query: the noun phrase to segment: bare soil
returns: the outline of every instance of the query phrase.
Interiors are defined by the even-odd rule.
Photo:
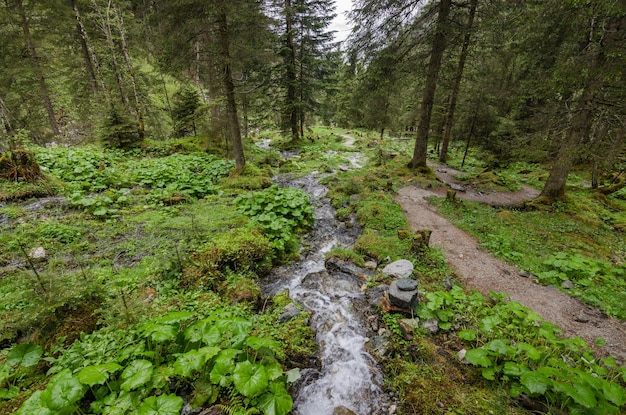
[[[402,207],[412,230],[428,228],[432,230],[431,245],[441,247],[448,261],[461,281],[468,286],[487,295],[491,291],[507,293],[512,301],[516,301],[531,309],[545,319],[558,325],[568,337],[581,337],[602,356],[612,355],[621,366],[626,363],[626,323],[607,316],[599,310],[583,303],[552,286],[539,285],[528,274],[480,249],[477,240],[455,226],[448,220],[438,214],[435,207],[428,202],[427,197],[445,195],[447,187],[432,189],[424,189],[414,186],[401,188],[396,198]],[[456,197],[466,200],[479,201],[495,206],[516,205],[537,196],[539,192],[535,189],[527,187],[518,192],[502,192],[480,193],[470,188],[460,189],[461,184],[454,178],[459,172],[445,166],[432,164],[439,180],[459,190]],[[602,338],[607,343],[603,346],[594,346],[596,338]]]

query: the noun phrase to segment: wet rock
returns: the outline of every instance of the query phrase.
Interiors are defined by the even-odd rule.
[[[365,293],[366,298],[369,305],[374,308],[378,307],[385,293],[390,287],[386,285],[382,285],[368,289]]]
[[[376,360],[381,360],[390,355],[393,349],[391,342],[387,333],[383,333],[380,335],[372,336],[366,345],[368,351]]]
[[[396,281],[397,288],[401,291],[413,291],[417,290],[418,286],[418,282],[416,280],[408,279],[401,279]]]
[[[450,183],[452,184],[449,184],[450,188],[453,190],[461,192],[465,192],[466,191],[465,187],[462,186],[454,183]]]
[[[364,278],[374,276],[374,273],[366,269],[357,266],[349,261],[345,261],[335,257],[332,257],[325,261],[325,268],[330,272],[337,271],[345,273],[360,278]]]
[[[562,287],[566,289],[573,289],[575,287],[572,281],[568,280],[566,280],[561,283],[561,287]]]
[[[519,276],[523,277],[524,278],[531,278],[536,276],[530,272],[526,271],[521,271],[520,273],[519,271]]]
[[[344,406],[342,406],[334,408],[333,413],[333,415],[357,415],[353,411],[349,409]]]
[[[447,277],[447,278],[443,280],[442,284],[445,289],[449,291],[450,290],[452,289],[454,284],[453,283],[451,278],[449,277]]]
[[[396,280],[390,285],[388,293],[389,299],[392,305],[405,309],[409,310],[413,310],[418,304],[418,293],[417,289],[411,290],[409,291],[400,289],[398,284],[400,280]],[[405,283],[401,283],[406,287]]]
[[[298,315],[299,315],[301,311],[295,304],[291,303],[284,307],[283,311],[279,317],[279,321],[280,323],[284,323],[292,319]]]
[[[407,260],[399,260],[391,263],[386,266],[382,269],[383,274],[393,277],[398,278],[407,278],[411,276],[413,272],[414,268],[413,264]]]
[[[414,318],[412,319],[400,319],[398,322],[400,330],[404,338],[410,342],[413,338],[413,334],[419,326],[419,320]]]
[[[438,319],[432,318],[434,319],[429,319],[424,321],[422,324],[423,328],[427,330],[428,332],[432,334],[436,334],[439,330],[438,323],[439,323]]]

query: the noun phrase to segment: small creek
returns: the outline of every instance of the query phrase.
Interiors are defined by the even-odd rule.
[[[312,369],[302,370],[303,378],[294,398],[294,413],[301,415],[331,415],[340,408],[346,408],[359,415],[386,414],[389,400],[382,388],[383,375],[375,360],[366,350],[368,339],[366,318],[362,312],[364,300],[361,288],[365,281],[353,274],[336,270],[326,270],[324,255],[337,245],[351,246],[359,233],[355,223],[349,226],[335,219],[334,210],[325,196],[328,189],[320,183],[321,175],[315,172],[304,177],[278,176],[274,180],[281,185],[303,189],[310,195],[315,210],[316,220],[312,229],[304,238],[300,261],[277,268],[266,280],[263,288],[264,294],[271,295],[287,289],[291,298],[311,313],[311,324],[316,336],[321,367],[319,371]],[[352,166],[358,165],[356,160],[347,159]]]

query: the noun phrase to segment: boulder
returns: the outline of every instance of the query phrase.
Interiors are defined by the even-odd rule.
[[[292,319],[298,315],[299,315],[301,311],[295,304],[291,303],[284,307],[283,311],[279,317],[279,321],[280,323],[284,323]]]
[[[388,294],[391,304],[400,308],[408,310],[412,310],[418,305],[418,297],[417,282],[411,283],[404,280],[396,280],[390,285]],[[409,286],[415,288],[410,290],[402,290],[400,287],[408,288]]]
[[[386,275],[397,278],[407,278],[411,276],[413,272],[414,268],[413,264],[409,261],[403,259],[392,262],[383,268],[382,272]]]

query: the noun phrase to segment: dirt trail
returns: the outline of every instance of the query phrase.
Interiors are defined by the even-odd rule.
[[[568,337],[581,337],[593,346],[595,338],[603,338],[607,344],[602,347],[594,347],[599,354],[613,356],[621,366],[626,362],[626,324],[605,315],[600,311],[584,304],[553,287],[539,285],[530,278],[523,277],[517,268],[495,258],[490,254],[478,248],[478,241],[456,227],[449,221],[438,214],[435,207],[428,202],[427,197],[445,195],[445,189],[429,190],[413,187],[401,188],[396,198],[401,205],[413,230],[427,228],[432,230],[431,244],[442,248],[448,261],[459,277],[465,284],[486,294],[490,291],[507,293],[513,301],[517,301],[536,312],[546,320],[555,323],[562,328]],[[481,201],[494,205],[516,204],[536,196],[538,192],[530,187],[518,192],[493,193],[486,195],[468,191],[456,193],[458,198]],[[433,166],[440,180],[455,185],[459,185],[454,180],[455,171],[449,168],[440,166]]]

